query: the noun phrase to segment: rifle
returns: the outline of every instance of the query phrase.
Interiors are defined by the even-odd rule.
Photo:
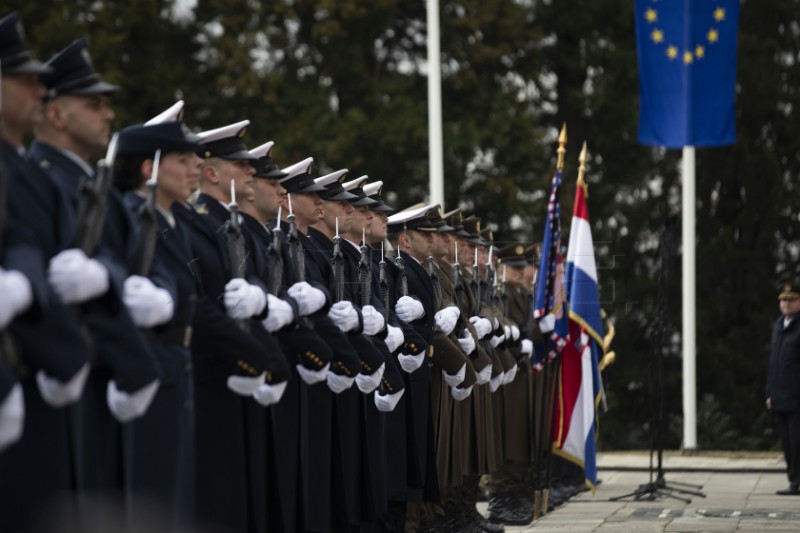
[[[339,234],[338,221],[338,217],[335,218],[336,233],[333,239],[333,249],[332,262],[335,290],[335,297],[337,302],[341,301],[345,299],[344,290],[344,261],[341,249],[341,238]]]
[[[381,245],[381,259],[379,265],[379,284],[381,288],[384,320],[388,325],[390,298],[386,267],[386,263],[384,253],[384,245],[382,240]]]
[[[485,277],[482,283],[481,288],[483,292],[482,295],[482,300],[487,302],[491,306],[494,302],[494,270],[492,265],[493,245],[490,245],[488,258],[485,267]]]
[[[304,252],[302,245],[299,239],[298,233],[295,220],[295,216],[292,207],[291,194],[287,194],[289,210],[288,220],[289,226],[288,234],[289,254],[290,258],[295,268],[296,282],[305,281]]]
[[[458,260],[458,243],[454,241],[454,261],[452,265],[452,274],[454,294],[457,306],[461,309],[464,295],[464,287],[461,273],[460,264]]]
[[[500,299],[502,306],[504,316],[508,317],[509,308],[509,304],[507,282],[507,271],[506,273],[507,265],[503,263],[503,270],[501,287],[502,291],[500,295]]]
[[[363,307],[370,304],[371,300],[371,262],[368,249],[365,240],[365,229],[362,229],[362,241],[360,247],[360,254],[361,254],[358,265],[358,277],[361,301],[361,306]]]
[[[398,246],[395,259],[395,264],[398,268],[400,273],[400,292],[401,296],[407,296],[409,292],[408,287],[407,277],[406,275],[404,261],[400,253],[400,245],[398,240]]]
[[[441,309],[443,301],[441,285],[439,281],[438,276],[435,271],[435,267],[432,256],[427,256],[428,272],[433,286],[434,292],[434,304],[437,311]]]
[[[268,289],[270,293],[277,296],[279,292],[283,274],[283,259],[281,251],[283,240],[283,234],[280,227],[281,213],[281,207],[279,206],[278,214],[275,226],[272,233],[272,241],[268,248],[267,255],[269,272]]]
[[[482,299],[481,296],[481,291],[479,275],[478,253],[477,246],[474,251],[473,274],[470,284],[475,301],[475,307],[472,311],[472,315],[476,316],[480,314],[481,304]]]
[[[229,203],[230,217],[225,229],[231,266],[231,279],[238,278],[245,278],[246,268],[246,257],[244,237],[239,220],[238,206],[236,202],[235,182],[231,180],[231,202]],[[249,324],[247,320],[236,321],[242,329],[249,332]]]
[[[156,192],[158,180],[158,176],[161,154],[161,149],[156,149],[152,172],[152,176],[146,183],[147,189],[147,193],[145,201],[139,210],[139,220],[142,237],[139,247],[134,272],[137,275],[147,277],[150,272],[156,249],[158,229],[156,209]]]
[[[80,196],[78,210],[76,229],[73,246],[80,249],[88,256],[93,255],[100,241],[105,223],[107,212],[107,201],[111,184],[118,137],[118,133],[115,133],[110,141],[106,156],[97,163],[96,177],[92,180],[83,180],[79,189]]]

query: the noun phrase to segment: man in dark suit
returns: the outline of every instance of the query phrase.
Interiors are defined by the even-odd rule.
[[[780,495],[800,495],[800,326],[797,319],[800,314],[800,282],[796,281],[784,284],[778,298],[782,316],[775,321],[772,328],[771,346],[766,389],[766,407],[774,413],[785,456],[789,481],[789,487],[776,492]]]

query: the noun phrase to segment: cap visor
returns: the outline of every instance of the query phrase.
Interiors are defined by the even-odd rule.
[[[33,59],[29,59],[17,65],[5,67],[3,67],[3,74],[6,75],[41,74],[49,74],[53,72],[53,69],[37,60]]]
[[[356,207],[377,205],[375,204],[379,203],[372,199],[367,197],[363,197],[358,200],[354,201],[351,201],[352,205]]]
[[[347,201],[359,198],[353,194],[343,190],[335,194],[327,193],[321,193],[320,196],[323,200],[328,201]]]
[[[90,85],[68,92],[64,94],[80,95],[111,94],[116,93],[119,89],[119,87],[108,83],[104,81],[98,81]]]

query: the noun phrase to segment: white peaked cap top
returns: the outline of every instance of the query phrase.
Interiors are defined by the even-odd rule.
[[[265,157],[266,156],[270,156],[271,151],[275,144],[275,141],[270,141],[249,151],[250,154],[257,158]]]
[[[380,194],[381,190],[383,186],[383,181],[379,181],[381,180],[375,182],[364,185],[362,189],[367,196],[371,196],[376,194]]]
[[[234,137],[239,137],[243,136],[251,121],[247,120],[244,120],[239,122],[218,128],[201,132],[197,134],[200,138],[202,143],[208,143],[219,140]]]
[[[361,187],[366,180],[368,180],[368,175],[364,175],[352,181],[343,183],[343,188],[348,191]]]
[[[424,215],[428,210],[436,206],[436,204],[425,204],[420,207],[416,206],[413,206],[404,210],[389,216],[387,222],[391,224],[409,221]]]
[[[326,186],[342,179],[342,177],[347,175],[348,169],[344,168],[333,172],[329,174],[319,177],[314,180],[316,184],[322,186]]]
[[[309,173],[309,169],[314,161],[313,157],[309,157],[288,167],[282,169],[282,171],[288,175],[280,181],[283,181],[289,179],[300,174]]]
[[[160,124],[168,122],[173,122],[181,120],[185,104],[183,100],[179,100],[163,112],[147,121],[144,125],[148,126]]]

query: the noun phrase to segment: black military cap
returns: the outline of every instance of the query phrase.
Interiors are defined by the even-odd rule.
[[[312,168],[314,160],[313,157],[308,157],[302,161],[285,168],[281,171],[287,175],[279,181],[288,193],[310,193],[314,192],[318,193],[325,192],[326,188],[315,183],[315,177],[312,173]]]
[[[17,13],[13,12],[0,20],[0,67],[3,75],[41,74],[51,72],[50,68],[34,58],[27,45],[24,29]]]
[[[243,138],[249,125],[249,120],[245,120],[233,124],[199,133],[200,141],[200,145],[197,152],[200,157],[206,158],[210,158],[214,157],[234,161],[240,160],[249,161],[254,161],[258,158],[250,154],[244,143]]]
[[[256,169],[253,177],[269,179],[280,179],[284,178],[288,175],[279,168],[270,157],[271,151],[275,144],[272,140],[250,151],[250,154],[258,158],[250,164]]]
[[[525,254],[527,263],[532,265],[536,265],[539,254],[540,246],[539,244],[532,244],[527,246],[525,250]]]
[[[779,300],[792,300],[800,298],[800,280],[795,279],[793,280],[789,280],[781,284],[781,291],[779,295]]]
[[[369,206],[370,211],[384,212],[388,215],[396,212],[393,208],[384,203],[380,195],[383,187],[383,181],[377,181],[363,186],[362,189],[367,197],[378,203]]]
[[[503,264],[513,267],[521,268],[528,264],[529,256],[526,255],[526,249],[524,245],[518,243],[516,244],[509,244],[498,250],[497,255],[498,260]]]
[[[441,208],[439,204],[435,204],[429,208],[425,215],[430,221],[434,228],[435,227],[437,232],[451,232],[456,229],[446,224],[446,222],[442,214]]]
[[[356,199],[350,200],[353,206],[357,207],[366,206],[370,207],[378,203],[374,199],[367,197],[367,196],[363,189],[364,184],[368,178],[367,174],[351,181],[343,183],[343,188],[347,191],[356,196]]]
[[[466,239],[469,244],[484,246],[488,243],[481,237],[481,218],[471,215],[463,220],[463,227],[465,232],[469,235]]]
[[[409,230],[414,230],[426,232],[433,232],[437,231],[433,223],[426,215],[434,206],[427,205],[420,206],[413,206],[388,217],[387,228],[389,233],[394,233],[403,232]]]
[[[470,234],[464,230],[463,217],[460,207],[442,215],[449,226],[453,228],[450,233],[457,236],[466,238],[470,237]]]
[[[325,188],[325,192],[319,192],[319,196],[326,201],[339,201],[352,200],[358,197],[348,192],[343,188],[342,183],[347,176],[348,169],[341,169],[324,176],[319,177],[314,180],[316,184]]]
[[[93,68],[91,59],[85,39],[78,39],[59,52],[45,64],[53,69],[50,73],[41,75],[40,79],[47,89],[46,99],[51,99],[61,95],[95,95],[99,94],[108,95],[115,93],[119,87],[103,81],[101,77]]]
[[[199,138],[194,134],[181,122],[174,121],[150,125],[137,125],[128,127],[120,131],[117,141],[117,155],[122,157],[129,156],[154,154],[157,150],[161,150],[162,154],[173,153],[195,152],[198,148]]]

